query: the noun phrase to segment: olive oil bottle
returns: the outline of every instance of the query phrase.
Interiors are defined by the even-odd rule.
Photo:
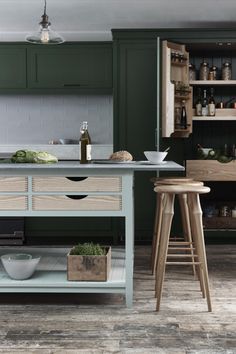
[[[91,140],[90,136],[88,132],[88,125],[87,121],[83,121],[80,128],[80,134],[81,132],[80,141],[80,162],[81,164],[85,164],[88,163],[91,159]]]

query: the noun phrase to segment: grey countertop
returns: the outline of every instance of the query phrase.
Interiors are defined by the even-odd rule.
[[[148,161],[133,161],[130,163],[99,163],[95,161],[88,164],[82,164],[78,161],[59,161],[58,163],[52,164],[43,164],[5,163],[0,163],[0,173],[2,174],[5,172],[14,170],[24,172],[24,170],[28,172],[31,170],[36,172],[37,171],[44,171],[53,170],[55,174],[56,171],[69,170],[73,171],[80,170],[80,171],[87,170],[111,170],[146,171],[156,171],[154,170],[163,171],[184,171],[184,167],[172,161],[165,161],[165,163],[160,164],[156,165],[148,163]]]

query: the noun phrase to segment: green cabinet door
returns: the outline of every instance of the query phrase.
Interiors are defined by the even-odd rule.
[[[74,45],[51,47],[36,47],[28,49],[28,88],[78,88],[87,89],[112,88],[112,48],[111,44],[81,44],[83,45],[74,44]]]
[[[0,89],[17,89],[26,88],[26,49],[19,46],[14,45],[14,46],[1,45],[0,48]]]
[[[155,141],[155,132],[157,125],[157,47],[156,40],[114,40],[114,142],[115,150],[128,150],[136,160],[145,160],[144,150],[156,150]],[[149,178],[155,174],[144,172],[135,174],[135,235],[136,241],[146,241],[151,239],[153,225],[155,205],[155,194]]]

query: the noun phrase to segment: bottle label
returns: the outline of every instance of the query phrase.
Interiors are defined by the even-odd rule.
[[[199,104],[196,104],[196,114],[197,116],[201,116],[202,114],[202,107],[201,103],[197,103]]]
[[[87,160],[91,160],[91,144],[87,144],[86,147],[86,154]]]
[[[208,106],[204,107],[202,107],[202,116],[208,116]]]
[[[209,103],[209,116],[215,116],[215,104],[213,103]]]

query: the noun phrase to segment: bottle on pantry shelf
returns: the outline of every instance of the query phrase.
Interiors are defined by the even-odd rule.
[[[175,107],[174,116],[175,114],[175,129],[180,129],[181,127],[181,123],[180,125],[181,119],[181,107],[179,106],[177,107]]]
[[[199,87],[198,92],[198,96],[195,107],[196,111],[196,116],[202,116],[202,101],[201,94],[201,90]]]
[[[231,80],[232,78],[232,74],[231,63],[229,61],[225,61],[227,62],[223,63],[222,68],[222,80]]]
[[[91,140],[90,136],[88,132],[88,125],[87,121],[83,121],[80,128],[80,134],[81,132],[80,141],[80,162],[81,164],[85,164],[88,163],[91,159]]]
[[[185,100],[182,100],[181,114],[180,121],[180,129],[187,129],[187,115],[185,103]]]
[[[231,216],[234,218],[236,218],[236,206],[234,206],[234,207],[231,211]]]
[[[209,65],[205,60],[201,63],[199,73],[199,79],[202,80],[208,80],[209,72]]]
[[[208,110],[209,116],[215,116],[216,112],[216,108],[214,96],[214,90],[215,89],[211,88],[210,93],[210,97],[208,103]]]
[[[236,148],[235,144],[232,144],[231,151],[231,156],[234,160],[236,158],[236,154],[235,156],[236,152]]]
[[[204,92],[202,102],[202,116],[208,116],[209,111],[208,108],[207,92],[205,88],[203,91]]]
[[[228,145],[227,143],[224,144],[223,155],[228,157],[229,156],[229,152]]]

